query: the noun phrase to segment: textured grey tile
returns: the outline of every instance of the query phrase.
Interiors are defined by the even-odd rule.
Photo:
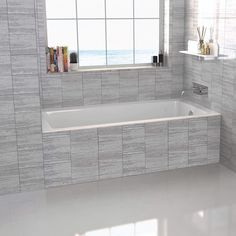
[[[8,136],[0,136],[0,153],[3,153],[16,152],[17,150],[16,135],[12,136],[6,135]]]
[[[190,119],[189,122],[189,166],[203,165],[208,163],[207,159],[207,118],[198,118],[194,119]]]
[[[118,103],[119,101],[119,73],[117,72],[105,72],[103,73],[102,74],[102,103]]]
[[[101,87],[101,74],[93,73],[84,73],[83,76],[83,86],[84,104],[86,105],[101,104],[101,96],[102,92]]]
[[[45,184],[46,187],[62,186],[63,185],[71,184],[71,164],[72,163],[68,162],[56,163],[44,166]]]
[[[15,118],[14,114],[1,114],[0,117],[0,136],[16,136],[15,122]]]
[[[208,117],[208,163],[215,163],[219,162],[220,156],[220,132],[221,122],[221,118],[220,116],[217,116],[213,117]]]
[[[14,169],[6,167],[0,167],[0,194],[6,194],[19,192],[19,173],[18,169]]]
[[[39,94],[17,94],[14,96],[15,110],[17,112],[39,112],[40,110],[40,101]]]
[[[7,96],[0,96],[0,115],[3,114],[14,114],[14,109],[13,96],[11,95]]]
[[[43,77],[42,79],[42,83],[43,101],[43,107],[46,108],[52,108],[61,107],[62,105],[62,93],[61,76],[58,74],[54,74],[56,75],[51,75],[47,77]]]
[[[44,189],[44,174],[43,167],[41,166],[39,167],[22,168],[18,169],[20,170],[20,190],[23,191],[28,191],[39,190]]]
[[[8,12],[11,13],[30,13],[34,12],[34,6],[35,8],[34,1],[35,0],[10,0],[6,1],[8,2]]]
[[[37,55],[13,55],[12,57],[11,55],[12,67],[12,74],[15,75],[37,75],[38,73],[38,64]]]
[[[1,71],[0,75],[3,76],[11,76],[11,64],[10,55],[8,51],[7,54],[3,55],[1,53],[0,58],[0,71]]]
[[[70,157],[70,133],[68,132],[55,132],[57,133],[53,133],[43,134],[43,138],[44,158],[44,163],[46,164],[50,164],[64,162],[70,162],[71,158]]]
[[[10,49],[9,45],[8,26],[8,20],[6,10],[6,6],[0,6],[0,33],[1,31],[0,38],[0,42],[1,42],[0,46],[0,50],[2,55],[9,53]]]
[[[17,131],[17,135],[25,135],[29,134],[40,133],[42,132],[41,123],[41,114],[38,112],[17,112],[15,113],[16,127]]]
[[[30,147],[27,149],[23,149],[19,148],[18,150],[18,154],[19,166],[21,168],[40,167],[44,166],[43,165],[43,152],[42,148],[39,147],[38,149],[30,149]]]
[[[12,55],[27,55],[34,54],[34,56],[37,52],[36,37],[36,35],[34,34],[21,34],[23,35],[17,34],[10,34],[10,46]]]
[[[82,75],[80,74],[76,74],[74,75],[64,75],[63,74],[61,83],[62,85],[62,92],[63,102],[63,106],[76,106],[83,105],[83,84]]]
[[[127,102],[138,101],[138,72],[136,71],[120,71],[120,102]]]
[[[107,128],[102,128],[98,129],[99,141],[99,175],[100,179],[103,179],[120,177],[123,175],[122,156],[122,127],[109,127]]]
[[[145,132],[144,125],[132,125],[128,126],[124,126],[123,129],[123,175],[126,176],[132,175],[141,174],[145,173]]]
[[[172,92],[171,81],[172,83],[171,73],[168,71],[163,72],[161,71],[156,73],[156,97],[159,98],[165,98],[170,96]]]
[[[3,152],[5,153],[0,153],[0,168],[3,167],[3,168],[5,167],[9,169],[17,169],[18,167],[18,163],[17,152],[13,152],[7,153],[9,152]]]
[[[187,167],[188,165],[188,120],[178,120],[174,121],[170,121],[169,124],[169,169],[173,169]]]
[[[33,134],[17,135],[17,140],[18,150],[34,150],[41,149],[42,147],[42,135],[41,133],[35,134]]]
[[[13,94],[12,78],[11,76],[1,76],[0,74],[0,85],[1,83],[0,92],[0,96],[5,96]]]
[[[39,94],[39,77],[36,75],[16,75],[18,76],[13,76],[14,94]]]
[[[148,70],[146,71],[139,71],[139,100],[154,100],[156,96],[155,90],[156,82],[156,71],[154,70]]]
[[[153,123],[145,124],[145,132],[146,154],[146,173],[148,173],[163,170],[167,170],[168,168],[168,122],[156,122],[158,123]]]
[[[30,35],[36,34],[35,16],[34,13],[25,14],[19,13],[10,13],[8,14],[9,22],[9,30],[10,34],[32,34]]]
[[[91,129],[87,130],[71,131],[71,148],[72,170],[72,182],[74,183],[90,181],[94,181],[98,179],[98,140],[97,129]]]

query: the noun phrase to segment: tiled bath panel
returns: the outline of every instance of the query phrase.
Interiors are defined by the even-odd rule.
[[[81,183],[127,176],[145,174],[171,169],[175,169],[210,164],[219,162],[220,132],[220,124],[221,120],[220,116],[213,116],[204,118],[194,118],[172,121],[167,121],[133,125],[118,126],[103,128],[99,128],[71,131],[47,133],[43,134],[44,160],[45,187],[59,186],[72,183]]]

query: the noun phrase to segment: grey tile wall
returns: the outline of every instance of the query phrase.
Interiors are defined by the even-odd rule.
[[[233,133],[236,128],[235,118],[236,102],[235,97],[236,89],[235,91],[236,74],[235,70],[236,62],[236,41],[234,35],[236,24],[235,18],[236,18],[235,4],[233,0],[219,0],[211,2],[216,9],[216,15],[209,15],[205,9],[201,10],[199,4],[200,0],[191,0],[189,1],[185,1],[186,17],[185,30],[185,45],[187,44],[187,40],[197,40],[196,28],[200,22],[209,23],[209,20],[215,24],[216,32],[216,36],[220,46],[220,52],[230,56],[231,59],[215,61],[199,61],[197,58],[185,57],[184,78],[184,88],[187,90],[191,90],[193,81],[208,86],[209,90],[209,95],[207,99],[204,99],[204,104],[208,104],[209,108],[216,110],[222,114],[221,131],[221,140],[214,139],[214,131],[207,130],[210,132],[211,139],[208,140],[208,146],[214,146],[214,143],[221,143],[221,162],[232,169],[236,171],[236,151],[234,147],[235,140]],[[214,162],[214,152],[208,149],[208,162]],[[207,125],[214,126],[218,121],[210,120]],[[202,99],[197,96],[193,97],[200,102]],[[198,12],[204,12],[204,14],[198,14]]]
[[[46,74],[45,46],[47,46],[46,29],[46,15],[45,0],[1,0],[0,5],[0,48],[1,52],[0,59],[0,136],[1,158],[7,165],[0,170],[0,192],[5,193],[40,189],[44,186],[48,187],[75,182],[85,173],[78,173],[76,169],[70,167],[71,160],[77,162],[81,161],[86,166],[82,157],[77,160],[79,154],[74,151],[69,160],[65,150],[56,149],[54,153],[49,153],[42,140],[50,139],[49,143],[53,146],[54,139],[42,134],[41,123],[41,110],[45,108],[52,108],[78,106],[84,105],[157,99],[161,97],[169,97],[180,92],[183,86],[183,61],[173,59],[179,47],[184,27],[182,23],[184,14],[183,9],[184,0],[176,1],[170,0],[170,23],[166,29],[171,38],[165,38],[165,43],[170,45],[169,67],[158,70],[140,70],[94,73],[66,74]],[[96,169],[93,179],[97,178],[98,173],[97,166],[105,166],[110,164],[106,162],[106,145],[101,151],[101,160],[94,169]],[[119,176],[118,160],[117,165],[111,172],[104,171],[102,179],[111,174]],[[6,157],[14,159],[14,166],[6,161]],[[60,153],[64,151],[64,159],[60,161]],[[48,162],[48,156],[58,157]],[[115,130],[114,139],[118,138]],[[106,134],[100,138],[106,139]],[[178,26],[179,31],[173,29]],[[70,139],[70,145],[74,146]],[[177,10],[178,14],[173,13]]]

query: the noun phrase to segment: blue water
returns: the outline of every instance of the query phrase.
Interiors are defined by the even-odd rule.
[[[107,53],[108,65],[119,65],[126,64],[151,63],[152,61],[152,56],[158,54],[158,50],[139,50],[135,51],[135,63],[133,60],[133,50],[109,50]],[[79,66],[83,66],[106,65],[106,55],[105,51],[99,50],[83,50],[79,51]]]

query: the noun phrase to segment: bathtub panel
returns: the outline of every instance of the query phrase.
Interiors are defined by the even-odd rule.
[[[146,173],[149,173],[168,169],[168,122],[157,122],[159,123],[154,123],[146,124],[145,127],[145,133],[146,153]]]
[[[169,124],[169,152],[169,169],[173,169],[187,167],[188,165],[188,120],[177,120],[175,121],[170,121]]]
[[[45,134],[43,135],[43,139],[44,159],[44,164],[49,164],[65,162],[69,162],[71,161],[70,152],[70,132],[55,132],[57,133],[53,133]]]
[[[221,117],[219,116],[216,116],[212,117],[208,117],[208,163],[215,163],[219,162],[220,156],[220,149],[219,151],[220,143],[220,135]]]
[[[111,127],[107,128],[104,128],[98,129],[99,143],[99,178],[102,179],[114,178],[118,177],[122,177],[123,173],[122,156],[122,127]]]
[[[145,130],[144,125],[132,125],[128,126],[124,126],[123,129],[123,175],[125,176],[132,175],[141,174],[145,173]]]
[[[71,179],[71,163],[69,162],[66,162],[62,163],[57,163],[49,164],[44,166],[45,183],[45,187],[49,187],[60,186],[64,185],[71,184],[72,180]]]
[[[195,119],[190,119],[189,122],[189,166],[191,166],[202,165],[207,164],[207,137],[207,118],[197,118]]]
[[[97,129],[91,129],[87,130],[73,131],[71,133],[71,149],[72,171],[72,182],[75,183],[83,182],[92,181],[98,180],[98,140]]]

